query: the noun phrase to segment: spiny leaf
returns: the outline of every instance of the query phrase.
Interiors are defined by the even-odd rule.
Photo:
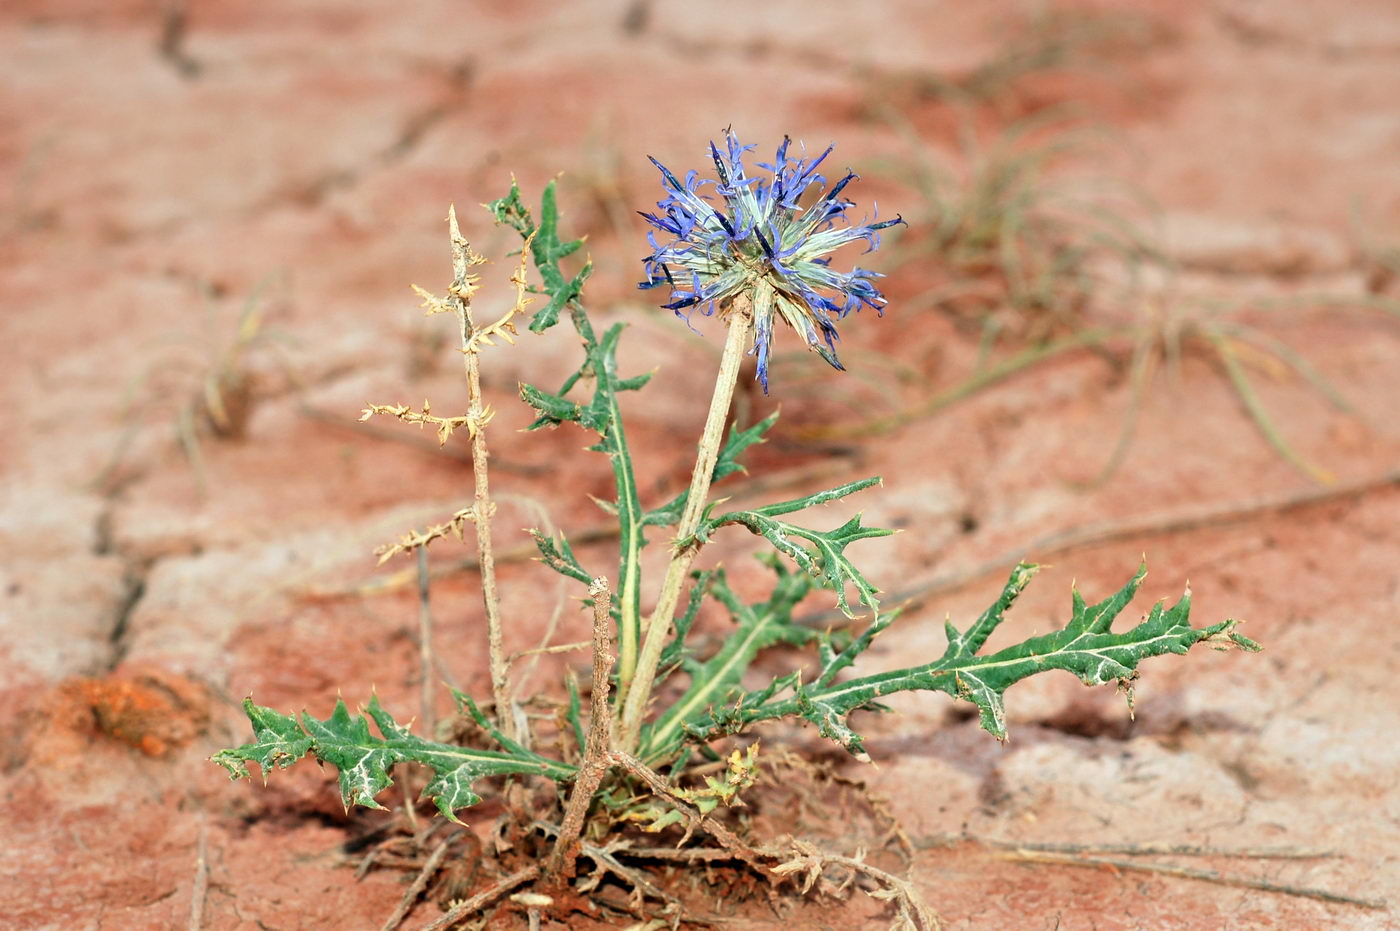
[[[816,724],[819,734],[838,743],[852,755],[862,762],[870,762],[870,757],[865,751],[862,738],[847,725],[846,720],[848,715],[829,703],[819,700],[813,700],[807,690],[799,688],[796,697],[798,715]]]
[[[519,386],[520,396],[525,403],[541,413],[537,423],[531,425],[531,429],[545,425],[555,425],[565,422],[577,422],[581,416],[581,408],[579,404],[569,401],[561,396],[547,393],[531,385],[523,383]]]
[[[658,666],[658,673],[655,679],[657,685],[664,681],[685,658],[685,640],[696,618],[705,597],[709,592],[716,573],[711,571],[692,572],[693,583],[689,594],[686,610],[676,619],[672,639],[663,650]]]
[[[836,593],[839,608],[848,616],[853,616],[845,591],[846,585],[853,584],[863,602],[878,617],[877,590],[843,553],[846,547],[857,540],[891,535],[892,529],[862,527],[860,514],[834,530],[824,532],[807,529],[775,518],[780,515],[842,498],[880,483],[879,477],[854,482],[818,493],[756,509],[732,512],[704,520],[696,531],[695,538],[702,541],[717,528],[726,524],[740,524],[768,540],[778,551],[791,558],[806,572],[823,580],[826,586]],[[806,540],[810,546],[797,541]]]
[[[590,448],[606,453],[612,466],[617,494],[615,508],[619,524],[618,596],[613,604],[618,612],[620,673],[634,666],[640,642],[640,551],[645,545],[638,488],[618,402],[618,391],[639,389],[649,376],[621,379],[617,370],[616,349],[623,327],[615,325],[600,340],[577,296],[592,266],[568,280],[558,266],[560,260],[580,248],[581,240],[566,242],[559,240],[555,184],[547,184],[542,197],[538,230],[523,202],[515,182],[507,196],[487,206],[500,222],[513,226],[529,244],[536,267],[551,302],[530,323],[537,332],[552,326],[566,307],[587,355],[583,364],[565,379],[559,390],[551,395],[536,389],[525,397],[541,414],[528,430],[572,420],[599,434],[599,442]],[[568,394],[582,382],[591,382],[592,396],[585,402],[568,401]]]
[[[343,804],[381,808],[374,798],[393,783],[390,770],[395,764],[411,762],[428,766],[436,773],[421,796],[432,800],[446,817],[457,822],[455,812],[481,801],[471,787],[474,781],[487,776],[511,774],[542,774],[561,781],[572,777],[574,768],[532,753],[502,753],[477,750],[423,740],[396,723],[373,696],[364,715],[351,715],[343,701],[338,701],[331,715],[324,721],[304,712],[298,720],[245,700],[244,708],[254,728],[254,743],[216,753],[212,760],[226,768],[233,779],[248,777],[247,762],[257,762],[265,774],[273,768],[288,766],[308,753],[339,770],[339,783]],[[373,719],[382,736],[372,735],[368,718]]]
[[[615,386],[615,391],[637,391],[644,387],[651,379],[655,375],[655,370],[632,378],[619,380]]]
[[[558,214],[555,183],[551,181],[545,188],[541,199],[540,220],[538,229],[521,197],[518,185],[513,179],[511,189],[506,196],[486,205],[498,223],[509,225],[518,231],[524,240],[534,236],[530,246],[533,260],[550,300],[532,319],[529,329],[539,334],[557,323],[560,311],[579,295],[593,268],[590,262],[573,278],[567,278],[559,268],[559,261],[581,248],[582,240],[563,242],[558,238]]]
[[[876,617],[859,636],[854,639],[838,654],[832,648],[829,635],[823,634],[819,646],[819,655],[821,667],[814,685],[820,688],[829,684],[839,672],[852,665],[857,657],[867,649],[878,635],[897,619],[900,613],[896,610]]]
[[[1171,607],[1159,601],[1140,623],[1121,633],[1112,632],[1112,624],[1138,590],[1145,575],[1145,566],[1117,593],[1091,606],[1075,591],[1069,620],[1063,629],[1029,639],[984,657],[975,653],[1004,618],[1004,614],[1039,568],[1024,562],[1014,569],[998,601],[963,633],[948,625],[949,647],[937,662],[810,688],[797,685],[793,698],[775,698],[776,690],[760,698],[751,693],[736,705],[712,712],[708,720],[693,721],[685,730],[692,739],[702,740],[774,718],[797,715],[812,721],[848,748],[859,752],[859,741],[832,723],[857,709],[876,709],[876,699],[895,693],[916,690],[941,691],[977,705],[982,726],[1001,740],[1006,738],[1004,695],[1006,688],[1032,675],[1055,669],[1070,671],[1087,684],[1131,683],[1144,659],[1169,653],[1184,654],[1197,642],[1256,651],[1259,645],[1233,631],[1238,622],[1230,619],[1198,629],[1189,624],[1190,590]],[[834,654],[828,649],[824,662],[832,663]]]
[[[590,585],[594,577],[583,568],[567,540],[562,533],[558,535],[557,542],[536,529],[530,529],[530,533],[541,555],[541,561],[555,571],[567,577]]]
[[[273,769],[289,767],[308,753],[315,741],[305,733],[294,716],[280,714],[268,708],[254,704],[250,699],[244,699],[244,709],[253,727],[254,742],[237,748],[223,750],[212,756],[212,761],[224,767],[233,779],[249,777],[247,762],[256,762],[262,771],[264,780]]]

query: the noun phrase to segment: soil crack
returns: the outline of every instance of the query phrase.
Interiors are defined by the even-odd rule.
[[[109,499],[109,504],[98,515],[95,521],[93,550],[94,555],[115,557],[123,563],[122,590],[112,609],[108,630],[109,654],[100,671],[107,673],[113,672],[125,658],[130,648],[129,638],[131,618],[147,592],[148,579],[160,557],[156,555],[139,555],[128,551],[119,545],[114,535],[114,517],[115,501]]]

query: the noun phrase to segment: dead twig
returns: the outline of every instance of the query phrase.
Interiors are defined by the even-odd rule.
[[[834,468],[828,460],[815,466],[807,466],[770,476],[751,480],[736,488],[733,498],[736,503],[751,500],[768,492],[827,478],[833,474],[844,471],[844,467]],[[417,572],[410,568],[381,575],[367,582],[339,588],[311,588],[304,593],[308,598],[357,598],[384,595],[414,584]],[[588,527],[569,535],[570,544],[576,547],[615,539],[619,531],[617,522]],[[480,560],[475,556],[468,556],[454,562],[442,564],[432,569],[431,578],[436,580],[480,569]],[[496,564],[514,563],[530,559],[538,555],[538,549],[532,542],[500,551],[495,557]],[[303,414],[345,426],[353,426],[351,422],[304,407]],[[405,442],[418,439],[411,434],[405,438],[389,430],[374,436]],[[418,445],[434,450],[438,448],[434,441],[424,440]],[[535,474],[533,467],[519,467],[514,470],[526,474]],[[492,467],[503,467],[502,461],[493,459]]]
[[[632,854],[625,840],[618,839],[603,847],[584,842],[580,843],[579,850],[598,865],[598,872],[575,886],[578,892],[592,892],[603,873],[610,872],[633,887],[632,901],[628,909],[640,917],[644,915],[641,897],[644,894],[669,904],[679,901],[651,882],[644,874],[623,864],[617,858],[617,853]],[[562,836],[561,828],[553,823],[537,820],[533,824],[534,828],[550,836],[558,837]],[[715,849],[722,859],[733,859],[733,855],[725,851]]]
[[[489,488],[488,451],[483,430],[477,429],[471,437],[474,484],[474,512],[483,599],[487,618],[490,675],[498,722],[504,734],[515,741],[520,736],[512,706],[508,664],[505,659],[492,541],[491,517],[493,510]],[[482,260],[474,255],[459,228],[454,207],[450,207],[448,219],[454,274],[454,279],[446,304],[457,313],[460,321],[464,371],[468,387],[468,418],[470,422],[485,424],[487,411],[482,398],[479,355],[474,340],[477,335],[477,327],[472,311],[471,296],[475,289],[475,277],[468,269]]]
[[[299,415],[315,422],[374,439],[399,443],[420,451],[450,458],[465,463],[471,463],[471,452],[452,445],[440,446],[435,440],[412,433],[407,433],[320,409],[302,401],[298,407]],[[549,471],[548,467],[522,464],[496,457],[492,462],[492,468],[527,476],[541,475]]]
[[[407,889],[395,910],[382,926],[381,931],[395,931],[405,918],[440,867],[447,853],[451,838],[444,840],[434,849],[408,889]]]
[[[201,931],[203,913],[208,887],[207,828],[205,815],[201,812],[199,816],[196,844],[196,862],[190,909],[189,931]]]
[[[1244,888],[1372,909],[1385,909],[1388,904],[1383,900],[1353,897],[1318,888],[1297,886],[1250,877],[1228,875],[1219,872],[1176,865],[1145,862],[1119,858],[1082,856],[1018,848],[998,854],[1001,858],[1013,861],[1152,873],[1217,884]]]
[[[442,931],[513,889],[540,876],[540,867],[530,866],[506,876],[487,889],[453,906],[441,916],[423,927],[420,931]]]
[[[509,661],[513,662],[526,657],[550,654],[557,654],[578,651],[590,648],[593,644],[589,641],[581,641],[573,643],[539,647],[515,652],[508,657]]]
[[[688,848],[654,847],[638,848],[628,847],[619,851],[630,858],[688,862],[705,862],[737,860],[735,853],[727,849],[708,847]]]
[[[552,880],[571,870],[576,853],[574,846],[580,835],[592,800],[609,766],[612,718],[609,702],[610,676],[614,661],[612,642],[611,595],[606,578],[594,578],[589,590],[593,609],[593,676],[590,700],[590,724],[585,746],[585,754],[566,807],[564,821],[546,865],[545,876]]]

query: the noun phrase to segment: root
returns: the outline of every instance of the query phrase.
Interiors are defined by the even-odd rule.
[[[799,874],[802,879],[801,891],[805,894],[819,881],[831,883],[825,876],[828,867],[835,865],[848,870],[848,876],[837,883],[831,894],[841,894],[857,876],[864,876],[876,882],[876,888],[866,892],[873,898],[895,904],[897,915],[893,928],[902,931],[934,931],[942,927],[940,919],[923,900],[912,883],[864,862],[864,851],[858,850],[855,856],[850,857],[827,853],[809,842],[791,839],[785,849],[765,849],[762,853],[777,858],[786,854],[787,858],[773,868],[773,873],[780,876]]]

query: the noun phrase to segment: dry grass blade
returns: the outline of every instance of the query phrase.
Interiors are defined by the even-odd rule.
[[[417,553],[420,680],[420,716],[424,732],[431,736],[435,733],[434,677],[433,672],[436,665],[433,643],[433,624],[430,601],[430,578],[426,548],[420,548]]]
[[[1247,412],[1265,438],[1280,456],[1309,478],[1322,484],[1332,484],[1336,479],[1332,473],[1307,461],[1288,442],[1273,422],[1254,390],[1239,360],[1237,347],[1224,335],[1213,328],[1201,328],[1202,335],[1218,354],[1227,376],[1238,395]]]
[[[931,416],[938,411],[1049,359],[1068,352],[1099,345],[1114,335],[1114,331],[1091,328],[1057,340],[1025,349],[1009,358],[989,367],[920,403],[893,414],[855,424],[837,424],[803,431],[803,439],[818,439],[877,436],[898,429],[915,421]]]
[[[611,744],[612,715],[608,700],[614,659],[612,644],[611,594],[606,578],[594,578],[588,593],[593,600],[593,673],[589,731],[585,747],[585,754],[566,807],[564,821],[546,865],[545,874],[551,880],[569,871],[575,852],[573,848],[581,833],[589,807],[608,767]]]
[[[1245,847],[1221,847],[1193,844],[1165,843],[1086,843],[1017,841],[964,834],[944,834],[917,838],[914,842],[915,847],[922,849],[951,846],[962,843],[971,843],[999,849],[1076,854],[1115,854],[1135,856],[1158,856],[1163,855],[1209,857],[1237,859],[1275,859],[1286,860],[1331,859],[1345,856],[1341,851],[1324,848],[1280,846]]]
[[[1005,851],[1000,857],[1013,861],[1152,873],[1223,885],[1233,886],[1371,909],[1386,909],[1386,901],[1348,896],[1323,889],[1291,885],[1264,879],[1223,874],[1217,871],[1117,858],[1084,856],[1025,849]]]

